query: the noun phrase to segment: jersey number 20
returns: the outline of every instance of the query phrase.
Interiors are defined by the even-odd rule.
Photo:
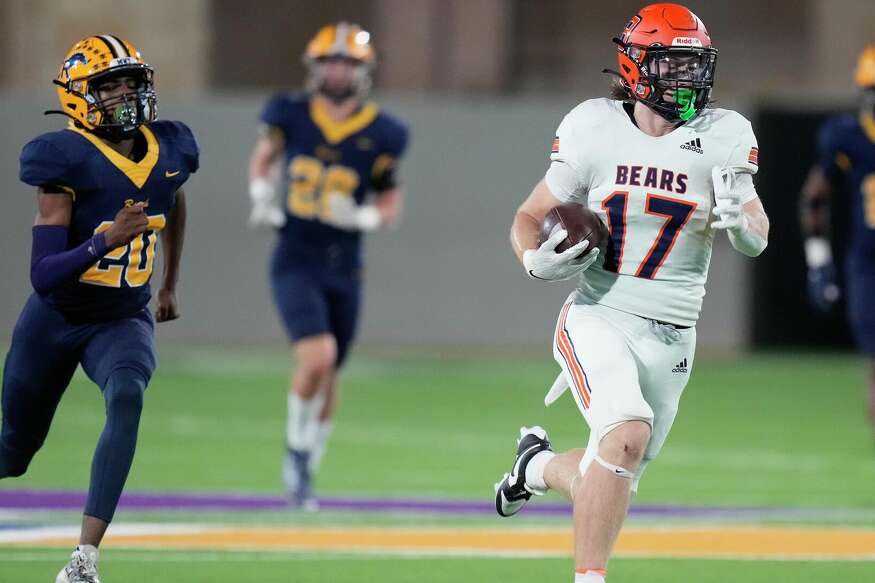
[[[164,214],[148,216],[148,230],[136,237],[126,246],[120,247],[111,251],[89,268],[80,278],[80,282],[95,285],[118,288],[122,287],[122,280],[126,283],[128,287],[139,287],[144,285],[148,282],[152,272],[154,263],[157,239],[156,232],[161,230],[165,227],[166,221]],[[94,234],[104,232],[110,228],[112,221],[104,221],[95,229]]]

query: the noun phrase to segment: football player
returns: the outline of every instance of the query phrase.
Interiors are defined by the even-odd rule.
[[[332,427],[339,370],[344,363],[356,330],[361,302],[363,273],[362,244],[363,234],[398,224],[403,196],[395,170],[407,144],[408,132],[404,124],[367,99],[375,66],[375,53],[368,33],[359,26],[343,22],[323,27],[308,44],[303,58],[308,70],[305,93],[297,95],[276,94],[261,113],[262,132],[253,150],[250,165],[250,191],[252,206],[250,225],[276,227],[277,237],[270,268],[270,277],[275,301],[293,347],[295,365],[289,389],[284,481],[292,506],[313,510],[316,505],[310,483],[321,461]],[[282,178],[278,193],[270,179],[271,166],[281,160]]]
[[[875,281],[875,44],[862,51],[857,63],[855,82],[860,92],[860,108],[856,115],[840,115],[827,120],[820,129],[818,140],[818,162],[811,170],[803,187],[801,201],[801,226],[805,239],[805,255],[808,268],[808,290],[810,303],[821,312],[829,312],[841,294],[840,279],[833,262],[830,240],[830,202],[833,197],[845,192],[850,196],[851,224],[844,283],[847,295],[847,313],[858,347],[870,360],[869,387],[869,415],[875,429]]]
[[[618,94],[611,99],[591,99],[575,107],[559,125],[548,172],[518,209],[511,231],[511,243],[528,276],[545,282],[577,278],[577,286],[560,311],[553,341],[554,356],[562,370],[545,401],[549,404],[568,386],[591,432],[587,448],[554,454],[544,428],[522,427],[513,469],[496,485],[496,511],[502,516],[515,515],[532,496],[553,488],[573,500],[576,582],[604,582],[608,560],[645,467],[659,453],[668,434],[693,365],[696,331],[714,237],[723,230],[736,250],[754,258],[767,246],[768,220],[753,184],[758,161],[756,141],[749,122],[736,112],[709,107],[717,56],[704,24],[687,7],[662,2],[645,7],[632,17],[618,39]],[[610,233],[605,249],[589,249],[586,240],[561,253],[554,252],[567,233],[561,229],[539,246],[539,228],[549,209],[568,201],[581,202],[600,217]]]
[[[3,420],[0,438],[0,478],[22,476],[46,438],[55,410],[78,364],[103,393],[106,407],[106,422],[93,457],[89,490],[78,545],[57,578],[58,583],[98,583],[98,548],[116,508],[133,459],[144,392],[155,367],[154,324],[149,308],[151,278],[160,233],[164,246],[164,278],[158,294],[155,321],[170,321],[179,317],[176,289],[185,228],[186,206],[182,186],[198,166],[198,146],[189,128],[178,121],[156,121],[157,100],[153,84],[153,70],[131,43],[109,34],[83,38],[67,53],[55,82],[61,106],[58,112],[70,118],[66,129],[40,135],[25,145],[20,158],[20,180],[37,188],[37,213],[32,231],[31,280],[35,292],[29,297],[15,327],[3,374]]]

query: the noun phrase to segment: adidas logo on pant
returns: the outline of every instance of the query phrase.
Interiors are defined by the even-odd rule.
[[[688,366],[687,359],[685,358],[677,364],[672,370],[673,373],[688,373]]]
[[[696,153],[703,154],[703,151],[700,138],[695,138],[697,139],[691,140],[681,145],[680,148],[696,152]]]

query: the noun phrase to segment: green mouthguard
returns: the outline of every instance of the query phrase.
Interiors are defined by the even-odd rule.
[[[687,121],[695,116],[697,112],[694,103],[696,95],[695,90],[687,88],[678,88],[675,92],[674,96],[677,103],[681,120]]]

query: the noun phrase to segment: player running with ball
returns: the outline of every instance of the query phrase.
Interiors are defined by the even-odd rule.
[[[496,487],[496,509],[501,516],[515,515],[530,498],[554,488],[573,500],[576,582],[604,582],[607,563],[646,464],[658,454],[672,425],[694,358],[696,331],[715,232],[725,231],[735,249],[748,256],[757,256],[767,247],[768,219],[754,187],[758,149],[750,123],[736,112],[708,107],[718,55],[703,24],[687,7],[664,3],[644,7],[626,24],[618,44],[619,81],[617,98],[588,100],[575,107],[559,125],[548,171],[518,210],[511,231],[512,246],[530,277],[551,282],[579,276],[578,285],[561,310],[554,338],[554,356],[563,370],[546,399],[548,405],[568,386],[591,431],[588,447],[555,454],[542,427],[523,428],[513,468]],[[560,255],[553,250],[567,234],[562,230],[538,246],[539,227],[549,209],[564,202],[581,202],[602,219],[610,234],[604,250],[588,249],[586,240]]]

